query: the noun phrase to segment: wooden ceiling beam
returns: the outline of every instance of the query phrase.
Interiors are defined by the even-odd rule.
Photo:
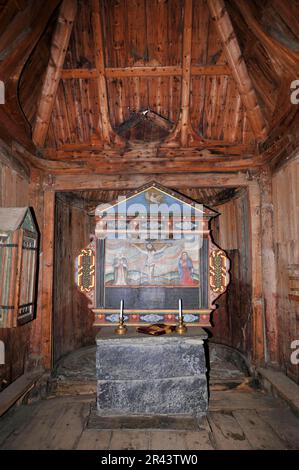
[[[266,49],[276,71],[281,76],[289,75],[297,79],[299,67],[299,52],[289,48],[266,32],[256,19],[252,11],[251,3],[246,0],[237,0],[237,4],[246,23],[255,36],[263,45]],[[291,21],[292,12],[289,9],[289,17]]]
[[[188,131],[188,127],[190,123],[190,98],[191,76],[191,58],[192,38],[192,34],[193,4],[192,0],[185,0],[184,15],[184,23],[183,46],[183,65],[182,84],[181,107],[181,140],[182,146],[187,146]]]
[[[182,76],[182,68],[179,66],[161,66],[151,67],[145,66],[147,67],[136,67],[114,68],[105,68],[105,76],[108,78],[143,77]],[[223,75],[226,76],[231,75],[231,69],[226,65],[205,65],[203,66],[191,66],[191,76],[203,76],[201,75],[219,76]],[[74,68],[76,69],[66,69],[62,70],[61,79],[91,79],[99,77],[96,69]]]
[[[214,187],[219,186],[224,187],[249,186],[256,183],[249,180],[246,172],[231,172],[226,174],[212,173],[205,173],[199,174],[195,173],[183,174],[171,173],[162,175],[153,173],[148,175],[125,174],[103,175],[104,174],[94,172],[89,174],[69,174],[65,172],[58,175],[44,175],[44,180],[43,185],[45,189],[51,189],[57,191],[61,191],[84,190],[100,189],[107,190],[133,190],[141,186],[154,180],[163,185],[170,188],[177,187],[181,189],[193,187],[192,188]]]
[[[51,47],[50,57],[42,88],[41,94],[37,109],[37,114],[32,137],[34,142],[37,147],[43,147],[45,142],[56,97],[66,53],[68,46],[71,33],[77,10],[77,0],[63,0],[60,9],[56,27],[53,37]]]
[[[104,149],[100,147],[89,150],[83,148],[75,150],[70,145],[63,150],[48,149],[44,151],[44,158],[34,162],[37,167],[51,173],[60,173],[66,171],[73,173],[91,173],[100,171],[104,174],[146,174],[155,173],[159,174],[170,173],[186,173],[191,172],[198,173],[212,171],[224,172],[229,171],[237,171],[260,167],[263,163],[259,156],[249,152],[250,149],[230,147],[226,148],[220,145],[209,150],[205,149],[185,148],[156,148],[144,145],[136,148],[128,148],[124,151],[115,149]]]
[[[19,80],[25,64],[45,29],[47,24],[57,5],[59,0],[46,0],[43,2],[34,2],[34,0],[27,0],[22,2],[19,7],[12,2],[8,2],[0,17],[0,23],[2,27],[0,34],[0,80],[5,84],[5,103],[1,105],[0,131],[4,141],[10,146],[15,139],[21,143],[31,152],[35,152],[35,147],[32,142],[31,137],[31,127],[24,114],[19,101]]]
[[[267,136],[267,124],[264,117],[258,102],[256,94],[253,86],[243,57],[240,48],[232,23],[223,0],[207,0],[211,16],[214,21],[222,43],[226,56],[239,90],[243,104],[246,110],[251,126],[256,138],[260,141],[265,139]]]
[[[104,51],[103,37],[101,16],[100,7],[100,0],[92,0],[92,22],[95,52],[95,63],[97,74],[98,103],[100,116],[100,120],[97,131],[100,133],[100,137],[103,143],[109,145],[113,144],[121,147],[125,145],[121,137],[116,134],[112,128],[109,115],[109,107],[107,86],[105,74]],[[97,141],[97,137],[93,140]]]
[[[156,142],[142,143],[136,143],[130,142],[125,149],[120,150],[111,148],[103,149],[101,145],[93,145],[89,142],[69,144],[63,144],[56,148],[47,148],[43,149],[43,154],[44,158],[59,158],[63,154],[71,156],[74,153],[79,154],[84,151],[86,156],[87,154],[93,155],[98,152],[99,154],[114,157],[124,156],[128,154],[143,157],[149,155],[153,156],[166,155],[172,156],[179,155],[198,155],[204,152],[206,156],[214,155],[221,156],[254,156],[258,155],[257,147],[253,144],[234,144],[215,140],[195,148],[185,148],[179,147],[174,150],[166,146],[160,145]]]
[[[24,178],[28,181],[30,180],[30,169],[28,164],[22,156],[21,158],[12,151],[11,146],[9,146],[0,138],[0,161],[6,165],[12,168]]]
[[[191,60],[192,38],[193,10],[193,0],[185,0],[184,5],[184,15],[183,38],[182,76],[181,95],[181,108],[178,121],[172,132],[165,141],[165,145],[186,147],[191,143],[200,145],[203,141],[193,128],[190,119],[190,100],[191,78]]]

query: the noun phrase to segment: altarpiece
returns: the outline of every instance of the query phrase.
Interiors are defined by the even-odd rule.
[[[90,300],[90,306],[95,314],[95,326],[108,326],[118,322],[120,302],[123,301],[125,322],[130,325],[149,324],[161,322],[175,324],[178,318],[178,307],[180,298],[183,306],[184,320],[190,326],[210,326],[210,315],[215,308],[215,301],[225,291],[229,281],[229,262],[225,252],[213,242],[210,231],[210,220],[219,215],[217,212],[157,183],[150,183],[110,204],[100,204],[95,211],[95,232],[89,245],[82,249],[76,260],[76,282],[79,288]]]

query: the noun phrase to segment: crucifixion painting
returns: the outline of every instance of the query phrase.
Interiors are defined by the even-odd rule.
[[[148,283],[152,283],[154,281],[155,265],[160,255],[166,250],[168,246],[167,244],[163,244],[161,248],[156,249],[154,244],[151,242],[147,242],[149,243],[141,244],[136,244],[135,242],[134,246],[142,253],[146,255],[146,258],[144,266],[144,270],[147,276],[147,281]]]
[[[166,286],[164,287],[178,286],[195,287],[199,285],[199,260],[198,241],[176,240],[152,240],[150,239],[137,241],[133,243],[123,239],[117,240],[107,240],[106,248],[105,273],[105,286],[110,287]]]

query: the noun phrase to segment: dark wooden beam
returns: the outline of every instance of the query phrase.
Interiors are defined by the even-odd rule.
[[[298,78],[299,62],[299,52],[292,49],[283,44],[265,31],[254,15],[250,3],[246,0],[237,0],[238,6],[247,25],[259,41],[261,42],[268,52],[270,58],[277,73],[281,76],[293,76],[294,78]],[[292,11],[289,7],[288,14],[291,22]],[[279,9],[284,6],[282,1],[282,3]]]
[[[260,141],[265,139],[267,135],[267,124],[260,108],[254,88],[247,70],[246,64],[242,55],[235,32],[223,0],[207,0],[210,12],[215,24],[229,63],[232,73],[237,84],[240,95],[248,116],[252,129],[258,141]]]
[[[165,145],[172,146],[178,146],[187,147],[191,145],[198,145],[202,144],[203,140],[193,129],[190,119],[190,99],[191,77],[191,59],[192,37],[193,2],[192,0],[185,0],[184,5],[184,15],[183,38],[182,76],[181,97],[181,108],[179,118],[177,123],[170,135],[165,140]]]
[[[0,161],[13,169],[24,178],[29,182],[30,176],[30,168],[27,162],[23,158],[18,156],[12,149],[11,146],[7,145],[6,142],[0,139]]]
[[[182,67],[178,66],[134,66],[136,67],[114,68],[105,68],[104,74],[108,78],[144,77],[178,76],[182,76]],[[231,75],[231,69],[226,65],[212,65],[194,66],[191,66],[191,76],[211,75],[212,76]],[[97,69],[76,68],[74,69],[66,69],[62,70],[61,77],[63,79],[92,79],[98,77]]]
[[[19,79],[25,64],[47,25],[49,19],[58,4],[59,0],[46,0],[43,2],[35,2],[31,0],[23,3],[20,7],[10,4],[9,8],[5,8],[0,18],[0,22],[1,26],[5,25],[1,31],[0,36],[0,56],[2,59],[0,63],[0,79],[5,83],[5,104],[1,105],[0,129],[2,137],[9,145],[14,140],[18,140],[30,151],[36,151],[31,140],[31,127],[26,118],[20,106],[19,102],[18,91]]]
[[[41,310],[42,317],[41,332],[42,355],[43,365],[46,370],[51,370],[53,365],[53,274],[54,252],[54,229],[55,207],[55,192],[50,190],[44,192],[44,214],[42,231],[43,235],[42,274],[42,288],[41,293],[42,297]]]
[[[261,240],[262,236],[261,231],[261,199],[260,188],[257,180],[254,180],[248,189],[249,207],[249,214],[248,212],[249,221],[251,258],[252,288],[252,312],[247,312],[252,318],[251,324],[252,332],[252,343],[253,347],[252,356],[252,360],[256,367],[263,364],[265,360],[265,320],[264,301],[262,289],[263,282],[262,279],[262,247]]]
[[[264,163],[256,152],[254,147],[242,145],[226,145],[219,142],[208,147],[194,148],[175,148],[153,144],[147,144],[131,145],[122,150],[112,149],[103,149],[101,145],[91,147],[90,144],[74,145],[65,145],[60,149],[45,149],[43,153],[43,159],[35,159],[35,164],[40,168],[44,168],[57,173],[65,171],[87,173],[100,171],[104,174],[118,173],[147,174],[153,173],[166,174],[170,172],[183,173],[194,172],[217,171],[221,172],[245,170],[259,167]]]
[[[66,172],[59,174],[44,174],[43,188],[47,190],[66,191],[86,190],[100,189],[107,190],[132,190],[154,180],[163,185],[170,188],[179,187],[182,191],[184,188],[223,187],[235,187],[239,186],[246,187],[254,183],[248,179],[246,172],[231,172],[226,174],[216,173],[205,173],[199,174],[193,173],[183,174],[171,173],[164,175],[154,173],[147,175],[125,174],[104,175],[99,172],[86,175],[82,174],[71,174]]]
[[[110,145],[113,144],[119,146],[124,146],[124,143],[120,136],[117,135],[112,128],[109,115],[109,107],[107,85],[105,75],[104,52],[102,24],[100,6],[100,0],[92,0],[92,21],[95,52],[95,62],[97,73],[98,105],[99,106],[100,120],[97,131],[100,135],[100,142]],[[97,141],[95,136],[95,141]]]
[[[66,53],[71,33],[77,10],[77,4],[76,0],[63,0],[60,8],[55,31],[53,35],[49,62],[47,68],[37,109],[37,114],[32,137],[34,142],[37,147],[43,147],[45,142],[49,126],[51,116],[55,101]]]

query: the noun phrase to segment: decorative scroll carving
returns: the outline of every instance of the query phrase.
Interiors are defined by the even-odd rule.
[[[288,275],[289,281],[289,297],[290,299],[299,301],[299,265],[293,264],[295,265],[290,265],[288,266],[289,276]]]
[[[224,293],[226,289],[229,282],[229,275],[228,271],[229,267],[229,261],[224,251],[220,249],[216,248],[210,251],[209,262],[209,282],[211,290],[217,297],[223,293]]]
[[[80,254],[78,258],[78,271],[77,280],[78,286],[82,292],[86,292],[88,293],[94,288],[95,284],[95,257],[91,249],[83,249]]]

